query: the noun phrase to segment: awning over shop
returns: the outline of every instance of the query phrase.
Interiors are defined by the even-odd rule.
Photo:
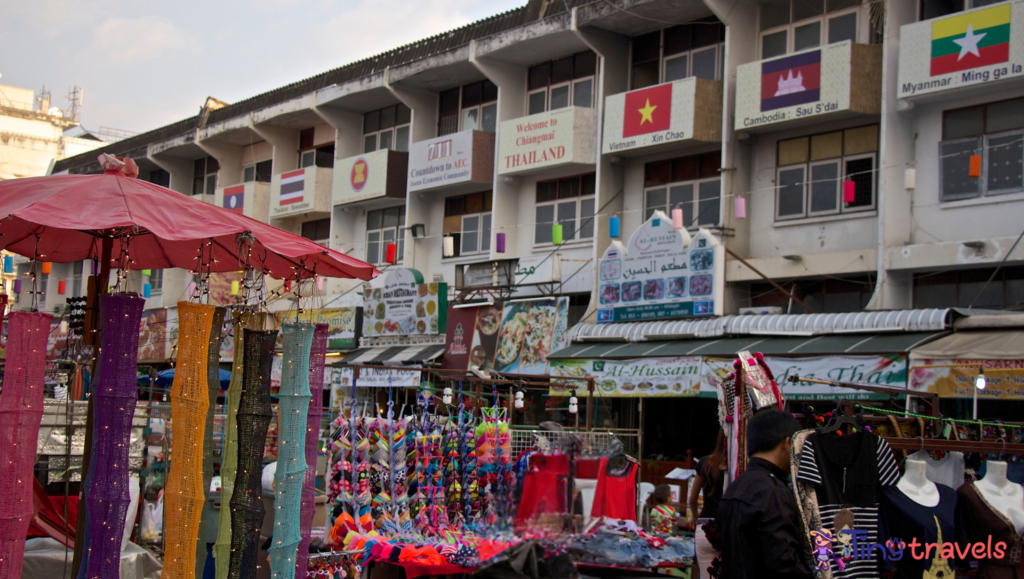
[[[911,359],[977,359],[1014,360],[1024,358],[1024,331],[973,331],[955,333],[916,348],[911,353]]]
[[[620,359],[652,357],[691,356],[733,357],[739,351],[748,350],[776,356],[807,356],[843,354],[847,355],[870,354],[903,353],[945,335],[944,331],[932,332],[908,332],[873,334],[851,334],[799,337],[754,336],[712,339],[649,341],[626,343],[577,343],[548,355],[548,360],[559,359],[609,358]]]
[[[378,365],[384,366],[389,365],[420,364],[428,362],[442,355],[444,351],[444,346],[436,344],[418,345],[362,348],[354,351],[342,360],[341,364]]]

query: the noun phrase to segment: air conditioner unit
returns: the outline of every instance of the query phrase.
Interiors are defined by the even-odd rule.
[[[778,315],[782,314],[782,308],[777,306],[766,306],[764,307],[755,307],[739,308],[739,315]]]

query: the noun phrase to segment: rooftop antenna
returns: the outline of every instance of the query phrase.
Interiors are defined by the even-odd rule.
[[[67,97],[69,104],[68,110],[65,116],[76,123],[80,123],[81,112],[82,110],[84,94],[84,89],[74,85],[69,91]]]

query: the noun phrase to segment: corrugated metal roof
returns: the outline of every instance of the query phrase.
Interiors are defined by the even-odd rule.
[[[573,328],[571,333],[573,341],[584,341],[588,339],[597,339],[620,338],[632,341],[639,341],[689,337],[712,337],[724,335],[727,317],[701,319],[642,322],[633,322],[613,324],[579,324]]]
[[[387,68],[409,63],[457,48],[483,38],[528,24],[536,19],[539,13],[539,3],[535,1],[524,6],[418,41],[394,49],[266,92],[210,112],[204,124],[208,125],[243,115],[314,92],[319,89],[376,74]],[[124,157],[126,152],[200,128],[201,115],[197,115],[73,157],[55,162],[54,172],[94,173],[100,171],[96,158],[102,152]],[[547,3],[544,19],[556,17],[577,7],[591,4],[595,0],[560,0]]]

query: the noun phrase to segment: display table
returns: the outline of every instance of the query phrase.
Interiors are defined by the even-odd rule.
[[[53,579],[60,577],[71,579],[73,551],[51,538],[34,538],[26,541],[22,571],[22,579],[38,579],[42,577]],[[159,579],[163,565],[149,552],[133,543],[128,543],[120,558],[120,579]]]

